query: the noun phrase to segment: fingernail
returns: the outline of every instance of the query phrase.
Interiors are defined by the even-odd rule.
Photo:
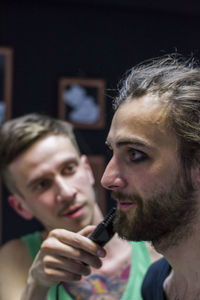
[[[106,253],[103,249],[99,249],[98,248],[97,253],[98,256],[103,258],[104,256],[105,258]]]

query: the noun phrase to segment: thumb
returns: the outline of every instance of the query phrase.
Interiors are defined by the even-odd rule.
[[[87,236],[86,237],[95,230],[96,226],[94,225],[89,225],[87,226],[80,231],[78,233],[83,236]]]

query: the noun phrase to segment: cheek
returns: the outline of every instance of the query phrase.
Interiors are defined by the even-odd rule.
[[[91,188],[93,185],[91,181],[91,179],[87,173],[83,172],[84,173],[77,174],[76,179],[76,183],[77,183],[79,187],[86,188]]]
[[[76,183],[77,190],[82,194],[86,194],[84,195],[90,198],[90,199],[95,198],[94,186],[95,185],[91,184],[89,177],[86,174],[78,176]]]
[[[34,199],[32,203],[33,203],[32,206],[36,209],[42,210],[43,209],[52,209],[50,208],[54,209],[55,204],[54,195],[52,193],[48,192],[49,193],[45,193],[42,195],[40,195],[40,197]]]
[[[170,190],[177,178],[177,169],[169,170],[171,169],[167,168],[165,169],[161,169],[163,170],[158,169],[157,172],[146,174],[143,179],[143,187],[144,193],[148,195],[149,196],[153,195],[158,192],[165,192]]]
[[[172,172],[169,172],[169,168],[162,168],[158,166],[150,169],[147,168],[136,172],[126,172],[126,179],[129,184],[128,185],[130,190],[132,190],[128,192],[133,193],[135,193],[139,195],[143,198],[144,197],[153,195],[156,191],[169,189],[172,183],[175,179],[177,174],[177,170],[172,170]]]

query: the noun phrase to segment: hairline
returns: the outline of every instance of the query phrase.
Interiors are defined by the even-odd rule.
[[[27,152],[30,148],[38,142],[39,142],[45,139],[50,136],[64,137],[70,141],[74,148],[77,152],[78,156],[82,155],[81,154],[78,145],[75,140],[68,135],[64,133],[59,132],[57,133],[53,131],[49,131],[44,134],[40,136],[39,136],[30,143],[14,157],[13,158],[7,165],[3,172],[2,171],[2,176],[4,180],[5,184],[12,193],[18,195],[24,199],[23,195],[19,190],[16,185],[12,173],[9,168],[11,165],[13,163],[22,155]]]

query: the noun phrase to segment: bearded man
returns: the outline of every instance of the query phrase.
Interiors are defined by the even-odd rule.
[[[106,143],[113,153],[111,160],[108,164],[102,179],[102,183],[105,188],[113,191],[113,196],[117,203],[117,217],[115,221],[115,229],[122,238],[134,241],[151,241],[156,250],[165,256],[150,267],[143,283],[142,292],[144,300],[160,300],[164,299],[177,300],[191,300],[200,299],[200,182],[200,69],[193,59],[186,59],[177,54],[166,55],[166,56],[149,60],[133,68],[123,82],[119,94],[114,103],[115,112]]]

